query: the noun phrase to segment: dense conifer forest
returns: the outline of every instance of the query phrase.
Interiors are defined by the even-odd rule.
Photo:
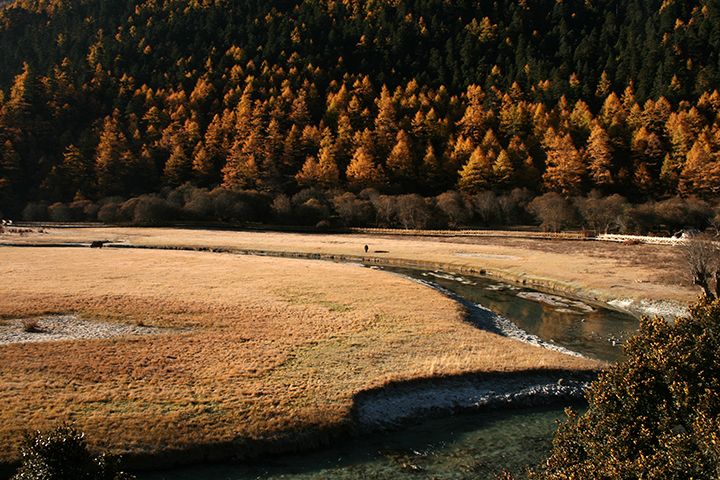
[[[720,4],[717,0],[495,0],[246,0],[15,0],[0,8],[0,212],[29,219],[128,221],[147,223],[168,219],[414,226],[527,223],[536,217],[551,229],[581,224],[602,229],[645,230],[658,223],[670,229],[690,223],[703,227],[714,222],[714,203],[720,189]],[[596,219],[600,212],[614,211],[612,219]],[[549,209],[563,217],[547,219]]]

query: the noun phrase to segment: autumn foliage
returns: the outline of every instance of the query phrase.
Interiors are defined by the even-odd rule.
[[[718,8],[709,1],[696,6],[683,2],[625,2],[614,6],[593,2],[500,2],[494,6],[469,1],[345,2],[116,2],[55,0],[46,2],[13,1],[0,10],[0,179],[0,205],[7,214],[17,215],[28,202],[56,203],[154,194],[189,183],[195,187],[252,190],[273,196],[297,194],[304,187],[357,193],[370,186],[385,194],[418,194],[430,197],[455,188],[472,195],[487,189],[505,193],[521,187],[537,194],[585,195],[594,189],[605,195],[619,193],[636,202],[676,195],[716,197],[720,186],[720,95],[717,91]],[[605,31],[617,21],[621,40],[605,41],[619,34]],[[648,38],[642,47],[627,39]]]
[[[551,454],[545,465],[534,478],[550,479],[653,478],[684,478],[711,479],[720,476],[720,394],[720,358],[717,354],[720,344],[720,303],[716,300],[695,305],[687,318],[678,318],[673,324],[661,319],[644,319],[639,332],[626,346],[627,360],[611,368],[593,383],[588,394],[589,408],[582,416],[572,413],[556,434]]]

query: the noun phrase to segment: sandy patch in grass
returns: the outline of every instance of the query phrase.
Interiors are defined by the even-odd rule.
[[[46,428],[68,419],[87,432],[91,445],[116,453],[151,453],[188,448],[198,444],[216,444],[277,438],[283,435],[342,424],[350,417],[354,396],[365,390],[408,379],[482,372],[499,373],[567,369],[596,369],[599,363],[531,346],[478,329],[465,321],[466,312],[459,304],[427,287],[386,272],[327,262],[184,251],[69,248],[0,248],[0,319],[71,313],[86,318],[134,327],[141,320],[146,327],[186,329],[181,333],[53,342],[0,345],[0,460],[17,458],[17,447],[25,429]],[[104,238],[115,234],[103,231]]]
[[[30,343],[56,341],[102,339],[117,337],[158,334],[163,333],[164,329],[134,325],[118,324],[103,322],[93,322],[84,320],[75,315],[51,315],[39,318],[29,319],[18,319],[0,320],[0,345],[19,343]],[[30,324],[26,322],[33,322],[31,331],[27,328]],[[164,333],[170,333],[166,329]]]

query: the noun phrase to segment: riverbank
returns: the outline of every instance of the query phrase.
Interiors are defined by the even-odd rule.
[[[432,378],[393,383],[359,393],[354,400],[353,419],[356,426],[362,430],[374,430],[378,428],[391,428],[413,419],[425,417],[431,414],[444,414],[478,410],[485,408],[515,408],[577,403],[584,399],[584,391],[596,375],[589,372],[584,373],[565,371],[530,371],[508,374],[496,374],[474,375],[444,378]]]
[[[247,463],[262,458],[266,459],[306,452],[312,452],[369,435],[378,435],[408,427],[421,419],[440,418],[473,412],[480,415],[497,410],[511,411],[516,409],[579,405],[585,404],[584,391],[598,373],[587,371],[550,370],[546,371],[530,370],[505,374],[471,374],[443,377],[433,377],[394,382],[359,392],[353,398],[351,410],[343,421],[322,427],[313,426],[302,431],[278,432],[272,438],[256,439],[238,439],[234,441],[191,446],[187,448],[160,452],[150,455],[131,453],[123,456],[123,464],[129,469],[137,471],[159,471],[222,462]]]
[[[110,247],[168,248],[331,260],[393,266],[403,266],[489,276],[497,279],[588,302],[603,305],[638,316],[659,315],[669,318],[684,314],[688,303],[693,302],[699,293],[692,285],[685,272],[684,260],[677,246],[640,244],[630,245],[584,240],[541,238],[535,239],[488,237],[439,236],[405,237],[357,234],[307,234],[247,231],[242,232],[190,229],[98,227],[77,228],[47,228],[23,235],[0,235],[0,244],[60,244],[89,245],[92,241],[107,240]]]
[[[482,411],[427,417],[396,429],[350,437],[317,450],[285,455],[259,458],[251,462],[210,464],[153,472],[138,472],[138,480],[327,480],[353,480],[376,479],[411,480],[423,478],[464,480],[495,479],[503,472],[509,472],[517,479],[524,478],[528,468],[539,465],[550,450],[552,438],[558,422],[565,418],[563,405],[542,407],[486,409]]]

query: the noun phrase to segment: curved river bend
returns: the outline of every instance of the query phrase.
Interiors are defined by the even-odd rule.
[[[320,451],[261,459],[249,464],[200,466],[137,475],[140,480],[220,480],[283,479],[293,480],[338,479],[492,479],[505,469],[522,479],[529,466],[537,465],[548,452],[557,420],[563,418],[563,409],[559,407],[529,409],[489,410],[426,419],[396,431],[359,436]],[[622,358],[621,342],[637,329],[639,321],[629,315],[567,299],[494,281],[488,278],[400,268],[384,268],[389,271],[407,276],[447,290],[467,301],[481,305],[512,321],[523,330],[544,340],[600,360],[616,361]]]
[[[439,286],[474,304],[481,305],[510,320],[521,329],[546,341],[597,359],[614,362],[622,358],[622,342],[638,329],[639,321],[631,315],[601,307],[496,281],[490,278],[455,274],[438,271],[429,271],[400,268],[386,268],[384,269]]]

